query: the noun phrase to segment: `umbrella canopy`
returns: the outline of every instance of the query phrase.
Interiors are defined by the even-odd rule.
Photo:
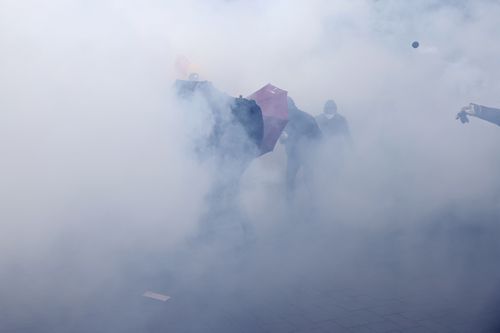
[[[262,155],[273,150],[277,141],[279,138],[288,121],[287,92],[270,84],[268,84],[246,98],[255,100],[262,110],[262,114],[264,125],[264,130],[262,142],[260,146],[260,153]]]

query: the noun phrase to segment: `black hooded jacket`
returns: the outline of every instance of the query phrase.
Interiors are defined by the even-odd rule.
[[[285,145],[288,154],[294,154],[298,153],[304,149],[308,150],[308,145],[313,144],[321,139],[322,135],[321,131],[314,117],[307,113],[298,109],[293,103],[288,109],[288,123],[285,129],[287,136]]]

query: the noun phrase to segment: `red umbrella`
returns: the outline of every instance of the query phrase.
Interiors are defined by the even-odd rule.
[[[279,138],[288,121],[287,91],[278,88],[270,84],[268,84],[246,98],[253,99],[261,107],[264,125],[264,133],[262,142],[260,146],[260,151],[262,155],[273,150],[277,141]]]

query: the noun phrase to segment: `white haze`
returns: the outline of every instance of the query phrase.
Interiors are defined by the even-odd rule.
[[[465,264],[455,262],[453,227],[485,231],[489,236],[478,240],[479,253],[490,253],[491,258],[476,257],[488,268],[498,250],[487,247],[499,232],[494,223],[500,215],[500,128],[475,118],[463,126],[453,117],[468,102],[500,107],[500,46],[493,42],[500,36],[500,4],[496,1],[428,1],[408,2],[383,0],[241,1],[208,0],[167,1],[18,1],[0,0],[0,260],[2,308],[11,308],[15,321],[46,315],[47,308],[93,303],[107,291],[122,285],[134,295],[151,287],[141,276],[178,274],[169,291],[198,286],[197,278],[206,274],[229,290],[246,291],[254,287],[258,296],[277,285],[296,285],[305,272],[316,273],[319,280],[337,270],[341,281],[359,280],[358,267],[372,266],[370,250],[399,262],[399,277],[437,275],[446,287],[433,283],[429,288],[454,295],[477,283],[480,307],[490,303],[486,294],[500,291],[494,281],[497,271],[489,279],[470,274]],[[190,149],[191,127],[174,99],[172,87],[177,75],[174,64],[178,56],[186,56],[196,67],[201,76],[231,96],[247,96],[269,82],[287,91],[300,109],[317,116],[325,100],[334,98],[352,130],[353,147],[337,170],[318,169],[321,179],[312,190],[313,194],[299,193],[300,203],[291,208],[286,206],[284,188],[285,159],[283,146],[253,162],[242,179],[239,217],[254,228],[252,249],[243,261],[228,254],[248,241],[239,238],[196,244],[208,207],[205,199],[215,172],[211,166],[199,163]],[[467,255],[472,256],[476,243],[464,241]],[[397,241],[384,243],[385,236],[397,233]],[[383,280],[374,267],[373,286]],[[412,292],[425,287],[417,282],[406,290]],[[336,262],[337,268],[322,267],[324,262]],[[415,39],[421,43],[417,50],[410,46]]]

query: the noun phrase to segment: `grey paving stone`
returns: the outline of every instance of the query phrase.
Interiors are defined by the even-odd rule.
[[[465,324],[467,325],[462,325],[454,326],[453,328],[453,332],[456,333],[465,333],[476,332],[478,331],[477,327],[474,327],[473,325]]]
[[[337,305],[335,299],[336,298],[328,297],[321,297],[314,305],[314,306],[322,308],[324,307],[328,307],[332,306]]]
[[[439,333],[450,333],[455,331],[451,328],[447,326],[441,324],[433,320],[424,320],[418,322],[420,326],[422,326],[426,328],[432,332]]]
[[[283,317],[275,314],[272,315],[270,314],[261,313],[263,314],[256,314],[255,317],[255,321],[263,325],[266,325],[278,323],[284,320]]]
[[[434,321],[435,321],[440,324],[448,326],[461,326],[466,324],[471,321],[471,317],[457,311],[455,312],[451,312],[445,315],[441,316],[436,316],[432,317]]]
[[[237,319],[233,319],[228,323],[235,329],[232,331],[238,332],[242,331],[247,332],[262,332],[263,330],[262,324],[258,322],[251,318],[235,318]]]
[[[300,315],[296,316],[292,316],[285,319],[286,321],[292,325],[297,330],[301,330],[316,327],[315,323],[310,320],[304,316],[303,315]]]
[[[374,331],[368,326],[357,326],[349,328],[349,332],[356,333],[374,333]]]
[[[379,315],[388,315],[392,314],[401,313],[402,311],[403,305],[404,303],[400,301],[393,301],[374,307],[369,308],[369,310]]]
[[[375,314],[369,311],[365,310],[360,310],[356,311],[352,311],[348,316],[342,317],[335,319],[336,322],[345,327],[349,327],[360,326],[376,322],[380,322],[384,320],[382,317]]]
[[[352,314],[352,311],[348,310],[345,309],[336,305],[330,305],[332,306],[325,307],[324,310],[327,311],[329,315],[331,315],[333,319],[335,319],[348,316]]]
[[[298,330],[296,330],[292,333],[329,333],[330,331],[322,329],[324,328],[314,327],[314,328],[310,328]],[[339,333],[343,333],[345,332],[341,332]]]
[[[440,308],[432,310],[429,314],[430,318],[434,319],[451,317],[457,314],[458,312],[459,311],[455,308],[451,308],[450,307],[446,308]]]
[[[301,315],[305,313],[314,311],[316,309],[311,307],[305,308],[301,308],[289,306],[289,307],[282,308],[272,312],[276,316],[274,317],[287,318],[293,316]]]
[[[314,310],[307,313],[304,313],[304,316],[313,322],[319,322],[331,320],[341,317],[338,313],[335,313],[335,311],[330,310],[326,308],[319,308]]]
[[[409,310],[401,312],[399,313],[404,317],[415,321],[428,319],[431,318],[431,314],[429,310],[425,309],[411,309],[413,310]]]
[[[453,326],[456,331],[461,333],[466,332],[492,332],[496,333],[500,332],[500,315],[496,316],[495,320],[472,320],[465,324]]]
[[[263,325],[262,324],[263,332],[276,333],[290,333],[295,331],[296,330],[295,326],[285,321],[281,321],[283,322],[278,322],[273,324]]]
[[[346,328],[333,321],[326,321],[318,324],[318,328],[322,329],[326,332],[330,332],[343,333],[350,332],[349,329]]]
[[[374,323],[367,325],[374,333],[385,333],[397,331],[400,327],[394,323],[390,321],[386,320],[381,322]]]
[[[8,315],[8,312],[4,313],[0,313],[0,333],[7,332],[29,332],[35,329],[39,323],[35,320],[26,315],[26,316],[19,316],[14,317]]]
[[[339,306],[345,309],[350,310],[359,310],[368,308],[373,307],[378,305],[375,300],[362,296],[351,296],[349,297],[345,297],[337,299],[336,298],[334,302]]]
[[[400,314],[391,314],[393,315],[388,315],[383,317],[394,323],[400,328],[410,328],[419,326],[419,325],[416,320],[409,319],[405,317]]]
[[[416,326],[418,327],[414,327],[402,329],[399,331],[402,333],[433,333],[433,332],[426,328],[421,326]]]

